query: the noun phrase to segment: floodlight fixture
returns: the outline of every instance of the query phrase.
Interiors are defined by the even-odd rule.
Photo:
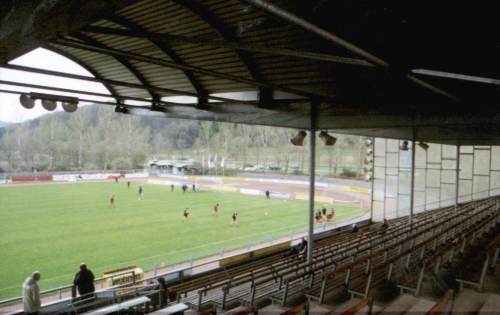
[[[297,135],[290,140],[293,145],[298,146],[303,146],[304,140],[307,134],[304,130],[300,130]]]
[[[129,112],[128,108],[124,106],[118,105],[117,105],[114,110],[116,114],[117,113],[128,114]]]
[[[62,103],[62,107],[65,112],[69,112],[70,113],[75,112],[78,108],[78,101],[63,101]]]
[[[166,112],[166,108],[158,105],[154,103],[153,103],[150,108],[151,111],[156,112]]]
[[[401,151],[408,151],[409,149],[409,142],[405,140],[401,145],[400,148]]]
[[[420,147],[424,150],[426,150],[430,147],[429,146],[427,143],[423,142],[419,142],[418,145]]]
[[[31,98],[30,96],[25,94],[21,94],[20,97],[20,103],[23,107],[27,109],[31,109],[34,107],[35,103],[35,99]]]
[[[323,141],[325,146],[333,146],[336,142],[337,140],[338,139],[330,135],[325,131],[321,131],[319,135],[319,138]]]
[[[57,102],[53,100],[46,99],[42,99],[41,102],[42,106],[48,111],[52,111],[56,109],[57,105]]]

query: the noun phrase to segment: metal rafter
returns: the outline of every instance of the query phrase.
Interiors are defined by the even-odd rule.
[[[259,8],[268,13],[278,17],[290,23],[292,23],[333,43],[344,48],[353,53],[378,66],[386,68],[389,66],[389,63],[353,44],[337,36],[331,32],[321,28],[314,24],[275,5],[268,1],[262,0],[242,0],[254,6]],[[417,85],[435,93],[446,97],[455,101],[459,99],[454,95],[420,79],[408,73],[404,76],[410,81]]]
[[[0,64],[0,68],[36,73],[40,74],[56,76],[73,79],[101,83],[110,86],[120,86],[145,90],[147,87],[159,93],[165,93],[184,96],[199,97],[196,93],[172,89],[148,85],[150,86],[144,86],[140,84],[116,80],[105,79],[100,76],[93,77],[74,74],[50,70],[36,68],[11,64]],[[229,102],[236,102],[242,104],[255,105],[255,102],[245,101],[223,97],[208,95],[207,99],[216,101]],[[48,48],[58,53],[58,49],[51,46]]]
[[[327,95],[313,93],[281,85],[259,81],[206,69],[190,65],[181,65],[173,62],[144,55],[134,53],[118,49],[104,49],[76,41],[67,39],[60,39],[55,42],[55,44],[99,53],[112,56],[121,56],[132,59],[161,66],[183,70],[189,70],[196,73],[242,83],[261,88],[266,88],[274,90],[279,90],[311,99],[316,98],[330,102],[334,102],[334,97]]]
[[[21,82],[13,81],[0,80],[0,84],[37,89],[40,89],[52,91],[62,92],[66,93],[79,94],[91,96],[102,97],[113,98],[113,96],[103,93],[72,89],[50,86],[44,85],[25,83]],[[142,102],[147,103],[151,103],[151,100],[138,97],[128,96],[124,96],[116,95],[114,97],[118,100],[130,100]],[[158,101],[157,104],[162,105],[185,105],[187,104],[172,102]]]
[[[89,26],[84,29],[85,32],[100,34],[130,37],[159,39],[172,45],[179,44],[179,43],[220,48],[224,48],[234,50],[241,50],[256,53],[262,53],[272,55],[276,55],[292,57],[311,60],[328,62],[348,65],[370,67],[375,67],[372,63],[362,59],[346,57],[308,51],[289,49],[285,47],[277,46],[256,45],[254,44],[250,45],[226,40],[221,40],[204,37],[193,37],[181,35],[176,35],[168,33],[160,33],[145,31],[137,31],[96,26]]]
[[[183,65],[186,64],[182,58],[164,41],[160,39],[148,38],[148,39],[172,60],[176,63]],[[133,21],[124,17],[116,15],[109,15],[106,19],[117,24],[124,26],[133,31],[145,32],[145,29],[141,26]],[[191,71],[183,70],[186,77],[191,84],[198,95],[207,95],[207,91],[203,87],[201,83],[194,75]]]
[[[172,0],[177,4],[192,12],[209,25],[226,41],[238,42],[238,38],[230,28],[229,28],[220,20],[207,8],[199,1],[185,0]],[[245,51],[234,49],[233,50],[246,68],[253,80],[261,82],[266,82],[251,54]],[[272,101],[272,93],[265,90],[270,88],[264,87],[259,87],[259,98],[261,101]]]
[[[117,56],[112,57],[127,69],[139,82],[145,86],[152,99],[157,99],[158,95],[152,89],[148,88],[149,84],[143,75],[125,58]],[[109,47],[97,40],[89,36],[82,34],[72,34],[71,36],[88,43],[93,45],[97,47],[108,48]]]
[[[74,62],[83,68],[91,74],[98,81],[94,81],[102,84],[109,92],[114,99],[119,103],[119,95],[112,85],[103,81],[106,80],[97,72],[91,67],[84,62],[78,59],[65,51],[53,46],[43,46],[43,48],[54,52]]]

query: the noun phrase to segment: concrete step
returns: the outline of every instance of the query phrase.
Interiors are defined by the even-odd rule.
[[[416,302],[416,303],[411,306],[404,314],[413,315],[424,315],[434,306],[436,302],[429,300],[421,298],[419,298]]]
[[[382,311],[382,307],[375,304],[372,307],[372,314],[378,314]],[[369,315],[369,306],[366,306],[360,310],[356,315]]]
[[[418,300],[415,296],[407,294],[402,294],[404,295],[401,295],[382,310],[379,314],[384,315],[398,315],[403,314],[409,310]]]
[[[485,303],[488,296],[487,294],[479,293],[471,289],[463,289],[458,295],[455,299],[453,305],[453,313],[461,314],[470,313],[474,313],[478,312]]]
[[[245,306],[238,306],[240,307],[233,308],[233,309],[221,312],[217,312],[217,314],[226,315],[230,315],[241,314],[247,311],[248,311],[249,308]],[[260,311],[259,312],[260,314]]]
[[[361,301],[361,299],[359,298],[352,298],[354,299],[349,299],[349,300],[341,304],[335,305],[329,305],[329,306],[333,312],[331,313],[334,314],[340,314],[348,310],[353,307]]]
[[[496,294],[488,294],[488,295],[485,302],[482,306],[478,314],[479,315],[487,315],[496,314],[500,313],[500,295]]]
[[[279,304],[272,304],[265,307],[259,309],[258,312],[260,314],[278,315],[283,313],[287,311],[288,309],[288,308],[280,306]]]
[[[312,315],[326,315],[331,313],[332,311],[332,307],[328,305],[316,303],[317,302],[311,302],[309,306],[309,314]],[[298,314],[305,314],[305,312],[302,312]]]

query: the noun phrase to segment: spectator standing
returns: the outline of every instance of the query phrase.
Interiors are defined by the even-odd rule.
[[[165,279],[162,277],[157,278],[158,286],[160,292],[159,297],[159,301],[160,307],[165,307],[168,303],[168,291]]]
[[[196,192],[196,185],[194,184],[192,184],[192,191],[195,192]]]
[[[94,282],[94,276],[91,270],[88,269],[85,263],[80,263],[80,271],[76,273],[73,283],[78,290],[79,296],[92,297],[89,295],[95,291]],[[73,297],[77,297],[75,293],[73,289]]]
[[[41,276],[40,272],[36,271],[32,273],[32,275],[25,280],[22,286],[23,292],[23,306],[25,314],[38,314],[40,310],[41,304],[40,297],[40,293],[39,289],[38,282]]]

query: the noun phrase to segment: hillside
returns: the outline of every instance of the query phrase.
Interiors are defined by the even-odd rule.
[[[11,124],[12,123],[1,121],[0,122],[0,128],[6,127],[7,126]]]
[[[297,147],[290,144],[290,139],[296,135],[296,130],[281,128],[258,126],[239,125],[227,123],[207,122],[116,114],[111,106],[82,106],[76,113],[56,112],[23,123],[13,124],[0,129],[0,169],[8,171],[30,171],[34,168],[40,170],[63,171],[85,169],[89,170],[142,168],[148,159],[157,158],[193,158],[206,165],[209,159],[220,167],[240,168],[247,165],[256,165],[255,169],[265,169],[270,166],[286,173],[293,172],[299,174],[307,170],[308,140],[307,136],[303,147]],[[333,175],[337,174],[351,176],[360,173],[366,150],[363,138],[355,136],[335,135],[338,139],[333,147],[318,146],[318,169],[324,174]]]

